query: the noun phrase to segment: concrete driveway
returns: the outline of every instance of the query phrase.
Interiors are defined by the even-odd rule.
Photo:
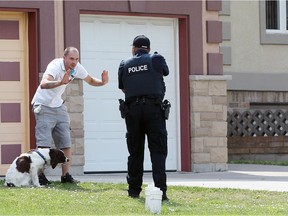
[[[284,166],[262,165],[231,164],[227,165],[229,170],[225,172],[192,173],[182,172],[167,172],[167,182],[168,186],[171,185],[194,186],[200,187],[219,188],[231,188],[246,189],[257,190],[280,191],[288,191],[288,167]],[[108,174],[87,174],[80,176],[73,176],[74,178],[83,182],[98,182],[121,183],[126,183],[126,173],[112,173]],[[151,173],[144,173],[144,184],[152,184],[153,182]],[[59,180],[60,176],[48,176],[48,180]]]

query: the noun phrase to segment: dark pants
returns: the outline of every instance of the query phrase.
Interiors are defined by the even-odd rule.
[[[145,135],[147,135],[148,143],[152,165],[152,173],[155,186],[161,189],[165,194],[167,189],[166,180],[165,166],[167,154],[167,135],[166,124],[160,103],[152,102],[142,102],[128,104],[129,110],[128,116],[125,118],[127,130],[126,139],[127,137],[127,145],[129,154],[128,161],[128,170],[127,181],[129,185],[128,194],[140,194],[143,180],[143,167],[144,157]]]

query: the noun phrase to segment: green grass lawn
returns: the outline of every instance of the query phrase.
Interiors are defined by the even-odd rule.
[[[127,196],[127,184],[94,183],[62,184],[59,182],[53,182],[49,187],[37,188],[8,188],[4,186],[4,181],[0,180],[0,215],[149,215],[153,214],[145,210],[145,195],[142,191],[140,199],[132,199]],[[235,189],[214,189],[195,187],[169,186],[167,194],[170,200],[162,203],[162,215],[288,215],[288,192],[281,192],[255,191]]]

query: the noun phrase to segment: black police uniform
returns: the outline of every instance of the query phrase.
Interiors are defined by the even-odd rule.
[[[162,56],[156,53],[150,55],[145,49],[138,49],[134,56],[128,60],[124,60],[120,63],[118,75],[119,89],[124,90],[125,96],[125,103],[128,107],[128,113],[125,119],[127,130],[126,139],[129,153],[128,162],[128,170],[127,181],[129,185],[128,192],[130,196],[138,196],[141,190],[143,175],[144,150],[145,140],[145,135],[147,135],[150,154],[152,165],[152,173],[155,186],[161,189],[165,195],[167,190],[166,179],[165,166],[167,154],[167,134],[165,118],[161,106],[165,91],[165,85],[163,77],[169,75],[169,70],[165,60]]]

